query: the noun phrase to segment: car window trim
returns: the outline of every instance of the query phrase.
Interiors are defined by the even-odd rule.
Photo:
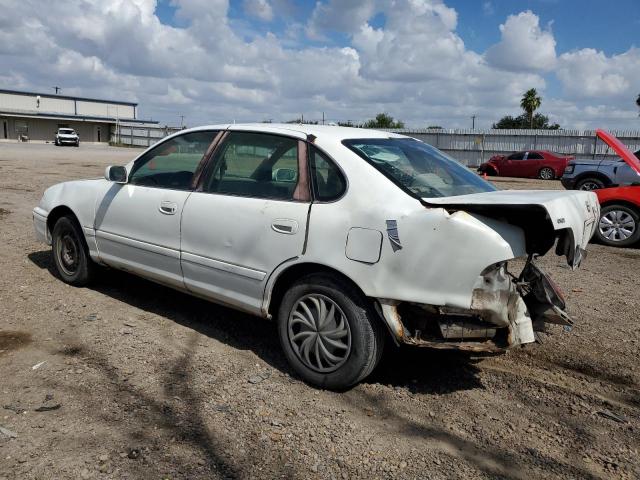
[[[178,191],[193,191],[194,179],[201,169],[207,154],[220,136],[221,131],[216,129],[205,129],[203,130],[198,130],[185,132],[181,134],[171,136],[157,143],[150,149],[144,152],[134,160],[133,164],[129,172],[127,172],[127,184],[134,186],[167,190]],[[147,154],[153,152],[162,145],[174,139],[194,133],[204,133],[206,132],[218,132],[209,145],[204,153],[192,175],[192,178],[188,188],[182,189],[163,187],[165,186],[143,185],[139,185],[130,183],[130,177],[138,169],[137,165],[140,160],[146,157]]]
[[[301,144],[308,143],[296,136],[256,130],[232,130],[228,129],[221,132],[223,133],[214,146],[203,167],[203,171],[198,180],[196,188],[193,190],[196,192],[215,195],[231,196],[241,198],[254,198],[275,201],[279,201],[295,203],[303,203],[308,204],[313,202],[313,197],[309,186],[310,184],[307,178],[307,196],[308,200],[282,199],[278,199],[261,196],[243,195],[220,192],[213,192],[205,191],[204,186],[212,173],[215,166],[214,159],[220,149],[224,148],[225,143],[228,137],[231,132],[250,133],[283,137],[298,141],[298,182],[294,190],[293,196],[301,180],[302,171],[301,164],[302,159],[301,154]],[[304,168],[308,171],[310,169]]]
[[[313,203],[326,204],[334,203],[344,198],[349,188],[349,181],[347,176],[341,166],[328,154],[322,149],[313,143],[311,142],[306,142],[312,147],[308,149],[308,157],[309,173],[311,180],[311,190],[313,199]],[[331,200],[322,200],[318,198],[318,191],[316,181],[314,177],[311,173],[311,157],[313,148],[315,149],[327,159],[338,171],[344,181],[344,187],[340,196]],[[348,148],[345,144],[343,147]]]

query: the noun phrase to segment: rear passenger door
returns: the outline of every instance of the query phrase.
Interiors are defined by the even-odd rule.
[[[181,263],[186,287],[194,293],[256,314],[260,313],[265,285],[269,274],[282,263],[303,253],[311,195],[306,157],[306,143],[298,139],[280,135],[239,131],[229,131],[206,168],[198,190],[191,194],[184,207],[182,220]]]

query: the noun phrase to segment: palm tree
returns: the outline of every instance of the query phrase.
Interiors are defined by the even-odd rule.
[[[541,99],[537,92],[535,88],[527,90],[523,96],[520,103],[521,108],[526,112],[530,122],[530,127],[533,128],[533,115],[535,111],[540,107],[541,103]]]

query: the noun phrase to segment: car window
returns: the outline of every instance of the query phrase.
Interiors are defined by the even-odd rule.
[[[534,159],[537,160],[545,158],[540,154],[536,152],[529,152],[528,159],[530,160]]]
[[[384,175],[412,196],[420,198],[442,197],[494,191],[496,188],[456,161],[434,147],[415,139],[405,138],[367,138],[344,140],[342,143],[356,153]]]
[[[190,190],[193,175],[209,146],[218,132],[214,131],[202,131],[180,135],[162,143],[145,154],[136,161],[129,176],[129,183],[135,185],[166,188],[181,190]]]
[[[341,172],[337,166],[316,148],[314,146],[311,150],[310,161],[311,173],[313,180],[314,194],[315,198],[321,201],[330,201],[335,200],[340,197],[344,193],[346,186],[346,182]]]
[[[276,135],[247,132],[230,132],[222,146],[218,149],[213,162],[213,170],[205,182],[204,190],[213,193],[284,200],[292,200],[298,181],[298,141],[292,138]]]
[[[511,154],[511,155],[507,157],[509,160],[523,160],[526,152],[519,152],[517,153]]]

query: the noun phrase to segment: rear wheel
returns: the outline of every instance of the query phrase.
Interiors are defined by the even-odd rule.
[[[543,167],[539,172],[539,178],[545,180],[551,180],[555,178],[555,173],[553,169],[549,167]]]
[[[64,216],[57,220],[54,226],[52,236],[52,251],[57,272],[66,283],[76,286],[84,286],[88,284],[92,277],[95,265],[89,256],[85,240],[80,228],[75,218],[71,216]]]
[[[608,205],[602,208],[599,223],[596,232],[596,236],[600,242],[606,245],[622,247],[631,246],[640,240],[640,212],[625,205]]]
[[[579,181],[576,186],[576,189],[579,190],[589,191],[604,188],[605,186],[604,182],[597,178],[586,178]]]
[[[384,333],[377,315],[368,301],[352,286],[338,276],[329,274],[313,274],[301,279],[292,286],[283,297],[278,314],[278,329],[280,341],[287,359],[296,372],[308,383],[321,388],[342,390],[356,384],[371,373],[380,359],[384,342]]]

